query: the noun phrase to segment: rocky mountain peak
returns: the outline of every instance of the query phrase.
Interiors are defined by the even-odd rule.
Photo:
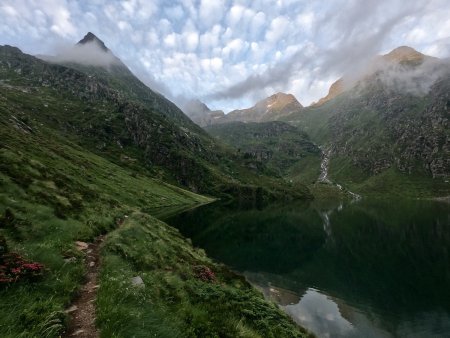
[[[344,91],[344,80],[341,78],[336,81],[330,86],[328,94],[324,97],[321,98],[317,103],[313,103],[312,106],[319,106],[332,99],[340,94]]]
[[[438,60],[436,58],[423,54],[408,46],[400,46],[386,54],[375,57],[372,61],[368,63],[366,70],[360,74],[355,78],[346,74],[342,77],[332,84],[327,95],[319,100],[317,103],[313,103],[312,106],[319,106],[334,98],[346,90],[351,88],[359,81],[369,77],[371,75],[380,70],[387,71],[390,66],[402,63],[406,63],[415,67],[422,64],[426,61]]]
[[[215,120],[217,120],[225,116],[224,112],[222,110],[218,110],[212,111],[206,104],[202,102],[198,99],[193,99],[184,104],[182,108],[183,112],[189,117],[198,125],[202,127],[213,124]]]
[[[426,56],[423,54],[410,47],[406,46],[401,46],[394,49],[390,52],[389,53],[382,56],[385,60],[393,62],[416,61],[423,61]]]
[[[227,114],[225,118],[226,122],[231,121],[254,122],[273,121],[278,120],[281,116],[286,116],[295,111],[302,109],[303,107],[295,97],[294,95],[280,92],[274,94],[269,97],[257,102],[253,107],[240,110],[235,110]]]
[[[259,102],[263,103],[262,102],[270,108],[272,107],[276,108],[275,105],[279,107],[280,108],[292,103],[301,106],[301,105],[295,97],[294,95],[280,92],[274,94],[267,98]]]
[[[184,105],[182,110],[189,115],[191,114],[206,113],[211,111],[207,105],[199,100],[200,99],[193,99],[184,104]]]
[[[80,41],[71,47],[60,50],[59,54],[55,56],[48,56],[42,55],[38,57],[44,60],[55,63],[68,63],[100,67],[111,70],[111,66],[120,66],[121,70],[129,73],[128,68],[122,63],[120,59],[115,56],[110,49],[107,48],[103,41],[99,39],[96,35],[89,31]]]
[[[96,35],[90,32],[89,32],[76,44],[79,45],[83,45],[91,43],[94,43],[98,45],[102,50],[106,52],[110,50],[106,47],[106,46],[103,41],[99,39]]]

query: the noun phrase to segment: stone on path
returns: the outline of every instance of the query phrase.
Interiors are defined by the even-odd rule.
[[[136,277],[131,278],[131,284],[136,287],[145,287],[145,283],[144,282],[140,276],[136,276]]]

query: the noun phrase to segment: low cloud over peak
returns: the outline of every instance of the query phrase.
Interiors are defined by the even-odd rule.
[[[0,44],[16,45],[31,54],[49,54],[55,45],[70,45],[87,31],[95,32],[118,57],[139,77],[170,98],[186,98],[199,97],[214,109],[244,107],[275,92],[291,92],[307,105],[325,95],[331,83],[346,73],[360,69],[373,56],[403,45],[408,45],[426,54],[441,57],[450,56],[450,8],[447,0],[411,0],[406,7],[401,0],[370,0],[366,1],[348,0],[332,0],[324,2],[267,0],[247,2],[235,0],[215,1],[146,1],[140,0],[111,2],[105,0],[93,1],[66,1],[4,0],[0,6]],[[57,49],[64,61],[83,60],[84,63],[104,66],[113,64],[117,61],[111,52],[102,53],[87,42],[82,46]]]

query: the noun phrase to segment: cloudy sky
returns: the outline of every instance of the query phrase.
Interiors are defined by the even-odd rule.
[[[190,98],[199,98],[214,109],[230,110],[250,106],[256,101],[279,91],[293,93],[303,105],[307,105],[325,95],[331,83],[344,73],[359,67],[374,55],[387,52],[400,45],[408,45],[424,53],[439,57],[448,57],[450,53],[450,0],[319,0],[315,1],[291,0],[132,0],[128,1],[94,0],[79,1],[69,0],[0,0],[0,44],[14,45],[31,54],[54,54],[79,40],[89,31],[97,35],[139,78],[177,103]]]

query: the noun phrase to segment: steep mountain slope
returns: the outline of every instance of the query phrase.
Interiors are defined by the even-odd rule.
[[[103,336],[112,337],[147,336],[170,337],[181,336],[188,332],[193,332],[192,336],[201,336],[205,332],[213,336],[241,336],[250,332],[253,336],[302,337],[307,336],[275,305],[265,302],[261,294],[242,279],[207,257],[203,251],[196,249],[174,229],[151,216],[156,208],[190,208],[209,199],[149,177],[137,166],[131,169],[124,164],[115,164],[68,140],[63,132],[48,126],[36,118],[43,104],[35,99],[35,110],[30,114],[20,100],[26,98],[16,93],[24,91],[30,94],[43,93],[46,101],[49,96],[34,87],[1,86],[0,100],[0,337],[58,337],[65,334],[69,315],[78,309],[69,306],[72,300],[81,293],[87,268],[85,262],[92,253],[83,247],[100,235],[109,232],[100,248],[101,268],[95,288],[98,292],[95,321]],[[138,275],[146,286],[137,288],[132,281]],[[26,269],[41,269],[31,275]],[[208,280],[201,274],[209,272]],[[86,334],[78,331],[77,337]]]
[[[270,197],[306,197],[310,194],[299,184],[297,190],[281,181],[255,174],[241,165],[240,160],[186,117],[170,102],[146,89],[139,96],[131,83],[140,84],[128,76],[125,80],[106,67],[67,63],[61,64],[48,63],[26,54],[11,46],[0,46],[0,337],[59,337],[65,333],[70,313],[78,310],[68,306],[80,294],[88,269],[98,269],[98,285],[93,285],[97,293],[95,322],[102,335],[121,337],[154,335],[159,337],[194,336],[241,336],[304,337],[305,333],[274,305],[264,301],[262,295],[241,278],[207,257],[203,251],[196,249],[174,229],[153,217],[158,208],[180,209],[192,207],[212,200],[166,182],[181,184],[191,189],[221,196],[231,195],[257,201]],[[91,254],[86,243],[100,241],[101,269],[86,264]],[[135,287],[132,279],[139,276],[146,287]]]
[[[237,121],[246,122],[261,122],[277,120],[294,112],[300,111],[303,107],[292,94],[277,93],[256,103],[253,107],[241,110],[235,110],[218,119],[213,120],[212,122],[221,123]]]
[[[410,47],[402,46],[396,48],[387,54],[378,56],[373,59],[361,73],[353,74],[346,74],[331,85],[328,94],[312,105],[315,106],[319,106],[341,94],[345,91],[350,89],[357,85],[358,82],[371,75],[372,75],[378,71],[383,71],[388,67],[397,64],[421,64],[426,61],[432,61],[436,59],[434,58],[423,54]]]
[[[242,122],[232,122],[214,125],[206,127],[205,130],[213,136],[226,143],[236,148],[238,153],[240,153],[246,160],[248,167],[256,169],[264,164],[273,172],[280,176],[307,183],[316,180],[319,175],[320,154],[320,150],[315,144],[310,141],[308,136],[295,127],[280,121],[274,121],[272,122],[250,122],[246,123]]]
[[[402,48],[383,56],[384,64],[373,73],[366,75],[351,88],[320,105],[307,108],[284,119],[297,126],[309,134],[314,141],[331,150],[332,154],[329,173],[332,178],[362,192],[392,192],[409,195],[437,196],[448,194],[450,190],[448,180],[450,176],[450,74],[448,61],[425,57]]]
[[[122,91],[118,88],[127,87],[129,83],[106,68],[80,65],[73,66],[50,64],[20,52],[17,48],[6,46],[0,48],[0,72],[3,87],[16,89],[5,93],[12,96],[6,98],[18,104],[28,117],[62,131],[73,140],[111,160],[133,166],[137,163],[144,164],[145,168],[150,174],[185,186],[194,191],[218,195],[231,194],[235,196],[255,196],[257,190],[258,199],[264,199],[270,196],[288,196],[292,198],[309,195],[304,188],[293,190],[280,181],[257,177],[238,163],[239,158],[230,153],[190,120],[171,102],[147,89],[149,100],[139,95],[132,97],[129,90]],[[141,83],[135,77],[133,83]]]
[[[207,105],[198,100],[191,100],[186,103],[182,108],[184,113],[191,118],[193,122],[202,127],[214,124],[216,120],[224,117],[225,115],[222,110],[211,111]]]
[[[147,108],[163,114],[177,122],[194,131],[199,133],[199,128],[186,117],[178,107],[159,93],[154,92],[135,76],[122,61],[113,54],[97,36],[90,32],[72,48],[62,51],[58,56],[40,56],[46,61],[72,68],[95,77],[104,81],[107,86],[120,92],[127,100],[143,104]]]

